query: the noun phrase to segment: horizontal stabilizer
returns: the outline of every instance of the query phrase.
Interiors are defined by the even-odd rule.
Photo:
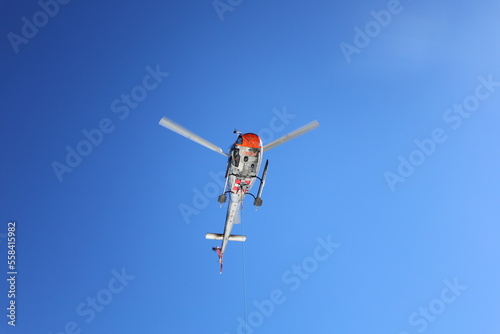
[[[223,238],[223,234],[209,233],[206,234],[206,239],[217,240],[222,240]],[[239,241],[243,242],[246,241],[246,236],[242,235],[230,235],[228,240],[231,241]]]

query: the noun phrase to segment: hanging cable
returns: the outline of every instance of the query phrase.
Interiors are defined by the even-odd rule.
[[[244,309],[245,329],[245,333],[248,333],[248,325],[247,312],[246,303],[247,305],[246,296],[246,268],[245,255],[245,251],[244,246],[245,242],[241,242],[242,246],[242,253],[243,273],[243,293]],[[240,222],[242,226],[242,234],[245,235],[244,224],[242,217],[243,215],[241,211],[240,212]],[[243,203],[242,201],[240,210],[243,210]]]

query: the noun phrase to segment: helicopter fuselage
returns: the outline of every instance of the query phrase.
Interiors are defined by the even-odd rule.
[[[226,179],[227,193],[229,193],[229,202],[222,242],[219,256],[221,261],[230,236],[233,225],[239,223],[241,206],[245,196],[250,190],[257,178],[262,160],[262,143],[260,138],[256,134],[250,133],[245,134],[241,134],[231,148],[229,152],[228,165],[226,175]]]

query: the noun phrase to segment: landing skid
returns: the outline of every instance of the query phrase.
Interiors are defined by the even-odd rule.
[[[257,196],[255,196],[251,194],[254,198],[254,205],[256,208],[256,209],[261,206],[262,206],[263,202],[261,195],[264,187],[267,174],[268,164],[268,160],[266,160],[266,162],[263,173],[261,178],[257,177],[259,179],[260,183],[259,188],[257,194]]]

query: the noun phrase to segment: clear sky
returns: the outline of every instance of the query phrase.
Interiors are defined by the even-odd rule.
[[[0,332],[5,333],[244,333],[243,319],[248,316],[247,333],[379,333],[383,334],[450,333],[500,333],[500,241],[500,148],[500,48],[499,1],[458,2],[449,0],[353,1],[256,1],[238,0],[126,2],[122,1],[4,0],[0,2],[1,161],[0,264]],[[226,150],[235,140],[233,129],[260,134],[266,143],[317,118],[321,127],[264,154],[270,163],[263,205],[256,213],[248,197],[236,234],[247,234],[245,245],[233,241],[226,250],[224,273],[219,275],[216,254],[210,250],[219,243],[205,238],[205,232],[222,233],[226,209],[217,204],[225,158],[158,125],[165,115]],[[8,325],[7,227],[9,221],[16,221],[16,327]]]

